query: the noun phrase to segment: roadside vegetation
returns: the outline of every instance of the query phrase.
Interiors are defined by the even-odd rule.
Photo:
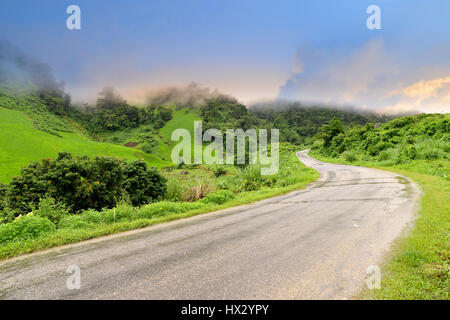
[[[198,105],[190,103],[179,105],[165,101],[139,106],[130,105],[111,88],[104,88],[94,106],[74,106],[65,92],[0,89],[0,237],[0,259],[182,218],[255,201],[301,188],[318,178],[318,172],[304,167],[294,154],[308,144],[314,157],[330,161],[377,167],[402,173],[417,182],[425,192],[416,224],[408,237],[397,242],[391,257],[384,267],[382,289],[364,293],[364,297],[371,299],[448,298],[449,286],[449,176],[449,115],[419,115],[391,119],[385,116],[284,103],[277,112],[263,105],[248,108],[229,97],[210,97]],[[181,127],[193,133],[194,120],[203,120],[203,130],[210,128],[224,129],[280,128],[280,171],[274,176],[262,176],[259,166],[173,164],[169,156],[174,143],[169,140],[172,131]]]
[[[399,173],[410,178],[420,186],[423,192],[417,217],[414,225],[408,234],[394,243],[392,252],[386,257],[386,262],[382,268],[381,290],[366,290],[360,295],[363,299],[450,299],[450,240],[449,236],[450,222],[450,114],[422,114],[421,115],[402,117],[380,125],[369,123],[363,126],[344,126],[338,119],[334,119],[328,124],[320,129],[309,154],[320,160],[378,168]]]
[[[37,170],[41,175],[35,174],[32,180],[44,188],[32,196],[38,189],[33,187],[25,190],[32,200],[18,203],[27,203],[20,215],[18,210],[11,210],[14,202],[10,195],[19,195],[13,184],[1,188],[2,207],[4,219],[0,227],[0,259],[38,250],[89,239],[100,236],[138,228],[251,202],[277,195],[301,188],[318,178],[318,173],[312,169],[304,167],[295,154],[298,148],[285,142],[280,147],[280,169],[277,175],[269,176],[261,176],[259,168],[255,166],[240,167],[232,166],[182,166],[178,168],[168,168],[162,171],[163,178],[156,172],[142,166],[142,162],[127,163],[109,158],[97,158],[93,160],[82,158],[74,159],[66,154],[61,154],[51,169],[42,174],[41,169]],[[78,161],[89,163],[97,162],[113,164],[127,175],[126,166],[138,167],[140,174],[132,173],[132,178],[137,176],[154,179],[163,184],[152,197],[133,204],[132,198],[143,193],[136,186],[151,186],[155,189],[155,184],[132,183],[122,178],[124,185],[111,186],[108,181],[98,176],[93,180],[81,177],[76,178],[83,183],[65,193],[53,189],[53,183],[48,184],[46,179],[50,177],[59,180],[58,170],[64,173],[64,177],[73,177],[72,173],[80,171]],[[75,210],[71,203],[78,203],[78,198],[74,195],[86,196],[86,191],[96,184],[96,180],[101,190],[105,190],[106,194],[94,192],[88,196],[103,197],[106,202],[101,209],[92,208]],[[21,181],[40,165],[34,164],[24,171]],[[87,201],[83,201],[79,204],[94,203]],[[62,188],[68,187],[63,180]],[[40,184],[37,177],[43,178]],[[136,187],[129,190],[129,186]]]

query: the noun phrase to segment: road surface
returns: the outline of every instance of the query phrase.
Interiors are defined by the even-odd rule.
[[[415,185],[397,174],[373,169],[319,162],[309,157],[304,150],[297,154],[300,160],[319,171],[322,177],[309,188],[244,206],[237,207],[111,236],[20,257],[0,263],[0,299],[350,299],[364,286],[368,266],[380,264],[392,241],[408,228],[414,218],[415,207],[419,194]],[[80,289],[68,289],[67,279],[72,275],[66,272],[71,265],[80,267]]]

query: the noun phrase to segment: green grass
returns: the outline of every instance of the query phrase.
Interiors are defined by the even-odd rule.
[[[184,108],[177,110],[174,108],[171,120],[166,123],[165,126],[158,130],[154,131],[153,130],[150,124],[141,126],[137,128],[132,128],[119,131],[109,132],[105,132],[100,135],[100,138],[105,141],[118,144],[123,145],[129,142],[136,142],[140,144],[136,148],[142,147],[141,135],[152,132],[152,135],[157,144],[152,153],[162,159],[171,162],[171,148],[178,142],[171,142],[171,136],[172,132],[177,129],[187,129],[191,134],[192,139],[193,137],[194,121],[201,120],[198,109]]]
[[[59,246],[125,231],[149,226],[170,221],[240,205],[252,203],[256,201],[271,197],[280,195],[295,190],[301,189],[318,178],[319,174],[315,170],[305,167],[293,154],[289,156],[290,165],[289,170],[298,170],[297,179],[295,183],[281,187],[263,187],[259,190],[239,193],[233,198],[222,204],[216,204],[201,200],[196,202],[176,202],[172,204],[165,202],[151,204],[140,208],[129,208],[133,213],[122,215],[117,211],[117,222],[110,221],[112,209],[99,213],[87,211],[86,215],[93,215],[95,219],[86,218],[90,223],[86,224],[82,221],[77,225],[70,226],[58,229],[54,232],[44,234],[34,239],[18,240],[1,244],[0,247],[0,259],[4,259],[26,253],[30,253],[35,251]],[[161,206],[160,210],[149,209],[156,206]],[[149,216],[148,212],[158,212],[155,216],[151,214]],[[200,168],[195,170],[204,170]]]
[[[351,164],[367,166],[387,170],[401,174],[410,178],[419,185],[423,192],[417,217],[413,228],[408,234],[394,242],[391,252],[387,255],[382,270],[381,290],[370,290],[366,289],[361,293],[360,298],[365,299],[437,299],[450,300],[450,294],[450,194],[450,165],[448,161],[437,160],[433,161],[423,161],[419,160],[404,164],[386,166],[387,162],[372,162],[356,161]],[[337,163],[349,163],[341,159],[329,159],[316,154],[312,154],[316,159]]]
[[[172,119],[166,123],[164,127],[159,130],[162,136],[170,141],[172,132],[177,129],[186,129],[190,132],[192,137],[194,136],[194,121],[202,120],[199,113],[199,109],[182,108],[184,109],[174,110],[172,115]]]
[[[129,160],[143,158],[150,166],[161,167],[171,164],[162,160],[156,156],[147,154],[135,149],[106,143],[95,142],[84,136],[75,133],[67,132],[59,132],[61,137],[36,129],[32,122],[24,112],[0,107],[0,182],[4,183],[8,183],[12,177],[19,174],[21,167],[28,165],[32,161],[39,160],[45,158],[53,158],[57,156],[58,152],[70,152],[75,155],[102,156],[112,156]]]

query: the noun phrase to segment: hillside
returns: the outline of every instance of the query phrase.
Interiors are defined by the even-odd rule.
[[[60,152],[64,151],[79,155],[97,156],[98,155],[118,157],[130,160],[137,159],[144,159],[150,166],[161,167],[171,164],[154,155],[147,154],[139,150],[109,143],[96,142],[88,136],[80,126],[75,123],[67,121],[49,112],[38,98],[27,96],[23,97],[1,94],[0,99],[0,145],[0,182],[8,183],[11,178],[20,173],[20,168],[33,161],[45,158],[54,158]]]
[[[385,166],[410,165],[421,169],[423,173],[440,176],[446,179],[450,179],[450,114],[420,114],[420,115],[400,117],[380,125],[369,123],[363,126],[359,125],[345,128],[339,120],[333,119],[329,124],[322,127],[319,131],[318,138],[312,147],[313,153],[334,158],[340,157],[352,162],[360,160],[365,161],[375,161]]]
[[[171,142],[171,134],[176,129],[188,129],[193,138],[193,129],[194,121],[201,119],[198,109],[192,108],[183,108],[178,110],[174,107],[172,107],[172,117],[162,128],[158,129],[154,128],[151,124],[142,125],[136,128],[128,128],[121,130],[107,132],[103,132],[100,136],[103,141],[113,143],[124,145],[127,144],[135,145],[135,147],[143,150],[169,162],[171,161],[171,148],[176,142]]]
[[[179,108],[175,105],[161,106],[153,105],[138,107],[130,105],[111,88],[107,88],[102,92],[95,108],[80,109],[70,105],[70,97],[54,95],[50,93],[38,93],[24,90],[20,91],[0,87],[0,114],[3,121],[0,125],[0,151],[0,182],[8,183],[11,178],[20,172],[20,168],[33,161],[45,158],[55,158],[58,152],[65,151],[76,155],[86,155],[91,156],[104,155],[128,159],[144,159],[148,165],[159,168],[173,165],[171,158],[171,147],[175,144],[170,140],[172,131],[179,128],[188,129],[193,135],[193,121],[203,119],[203,130],[210,128],[218,128],[222,130],[229,128],[279,128],[281,133],[280,140],[289,142],[295,145],[303,144],[311,139],[321,125],[335,116],[342,120],[347,126],[353,123],[364,124],[370,120],[381,122],[387,119],[375,115],[339,110],[305,108],[300,105],[293,105],[280,110],[269,109],[249,109],[234,100],[226,98],[217,98],[208,100],[202,105]]]

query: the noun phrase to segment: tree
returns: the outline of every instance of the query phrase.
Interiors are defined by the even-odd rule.
[[[155,168],[148,168],[144,161],[139,160],[124,164],[124,169],[123,173],[124,177],[123,187],[129,196],[131,203],[135,206],[139,206],[161,198],[167,192],[166,178],[157,172]]]
[[[146,163],[142,161],[129,162],[109,157],[98,157],[91,159],[85,156],[75,158],[69,153],[60,153],[56,159],[45,159],[39,162],[34,162],[22,169],[21,175],[13,178],[6,192],[10,219],[21,214],[25,214],[38,207],[41,199],[51,197],[57,202],[62,204],[72,212],[76,213],[89,208],[98,210],[113,207],[123,197],[130,198],[133,205],[141,205],[162,197],[166,191],[166,180],[156,169],[147,167]]]
[[[322,138],[324,142],[324,147],[327,148],[331,145],[333,138],[340,134],[345,132],[345,129],[342,123],[337,117],[333,117],[329,123],[328,125],[325,125],[320,128],[319,132],[318,137]]]

